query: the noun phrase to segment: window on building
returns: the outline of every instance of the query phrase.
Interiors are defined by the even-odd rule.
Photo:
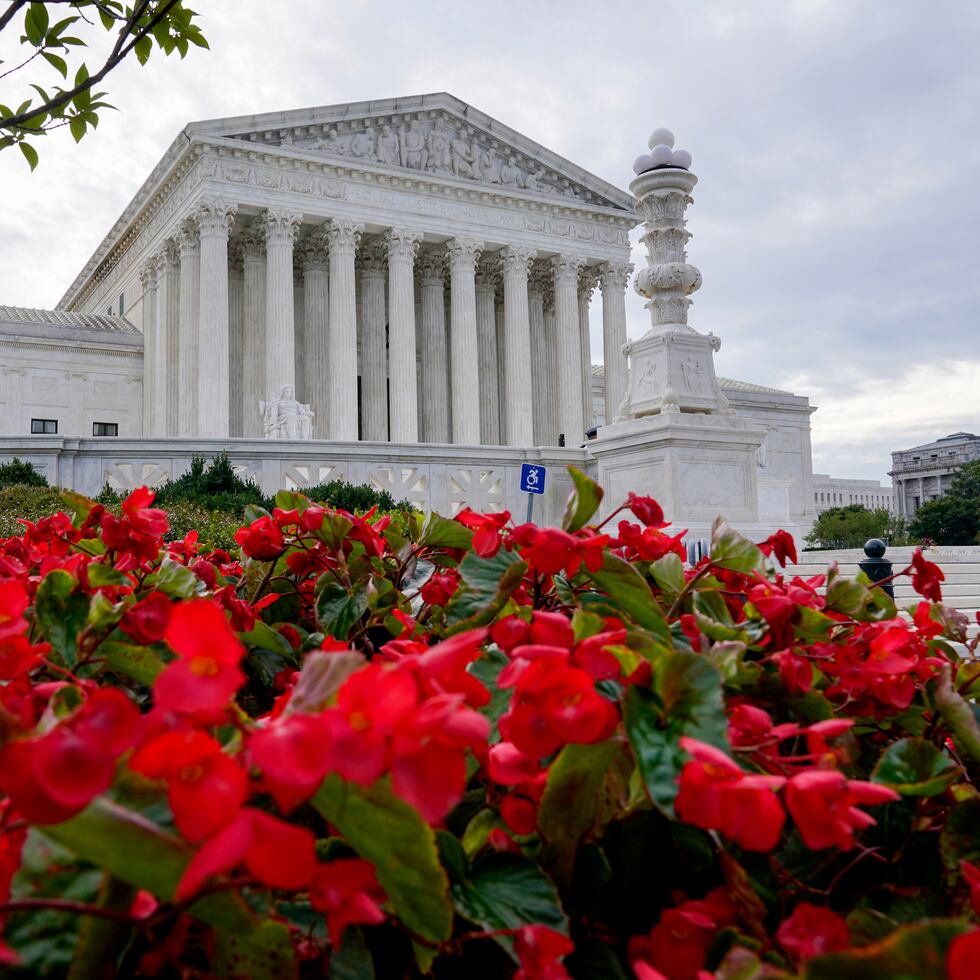
[[[58,421],[51,419],[45,419],[31,418],[31,434],[57,434],[58,430]]]
[[[93,436],[100,437],[114,437],[118,436],[118,423],[112,422],[93,422]]]

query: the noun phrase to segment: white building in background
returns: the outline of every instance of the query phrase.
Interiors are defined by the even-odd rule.
[[[852,505],[861,505],[870,510],[885,509],[891,514],[896,514],[895,495],[893,488],[881,485],[880,481],[840,478],[814,473],[813,478],[813,487],[815,508],[818,515],[831,508]]]
[[[911,518],[923,503],[937,499],[947,492],[957,469],[963,464],[980,459],[980,436],[966,432],[957,432],[930,443],[909,449],[892,452],[892,468],[890,472],[895,488],[898,512],[902,516]]]
[[[0,454],[31,458],[56,482],[94,494],[106,481],[122,490],[179,476],[195,453],[228,450],[237,469],[269,489],[307,486],[338,478],[375,485],[420,505],[452,513],[463,507],[521,510],[518,471],[525,460],[546,466],[549,479],[537,518],[557,521],[570,481],[564,467],[571,462],[607,482],[610,497],[630,490],[658,494],[694,529],[723,512],[754,534],[782,524],[804,533],[814,516],[808,400],[785,392],[715,377],[712,357],[721,342],[686,325],[688,295],[701,285],[700,273],[686,262],[684,216],[695,182],[688,154],[659,142],[633,186],[636,198],[446,93],[191,123],[181,132],[61,299],[57,311],[7,310],[0,325],[4,372],[0,392]],[[635,283],[651,311],[651,330],[627,346],[625,290],[631,277],[629,233],[642,219],[649,256]],[[593,302],[601,307],[604,371],[600,411],[594,414],[589,322]],[[586,430],[612,416],[595,441],[586,443]]]

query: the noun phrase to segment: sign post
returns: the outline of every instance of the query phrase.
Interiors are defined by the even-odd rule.
[[[544,494],[546,475],[546,471],[543,466],[527,463],[522,463],[520,477],[520,490],[528,494],[528,500],[526,522],[530,524],[532,517],[534,496]]]

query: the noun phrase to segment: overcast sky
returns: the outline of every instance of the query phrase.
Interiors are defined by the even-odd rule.
[[[700,180],[689,215],[690,259],[705,276],[691,312],[691,325],[722,337],[717,373],[805,394],[819,410],[813,416],[814,469],[840,476],[888,479],[889,453],[960,429],[980,432],[980,4],[965,0],[635,0],[464,3],[333,0],[194,0],[212,51],[192,50],[184,63],[155,54],[146,68],[127,64],[105,80],[110,102],[117,106],[78,147],[62,132],[40,142],[41,164],[33,175],[15,152],[0,152],[0,304],[52,307],[60,297],[183,125],[193,120],[446,90],[624,189],[632,176],[630,165],[655,126],[668,125],[691,154]],[[641,299],[630,291],[630,335],[639,336],[649,326]],[[597,319],[592,350],[601,359]]]

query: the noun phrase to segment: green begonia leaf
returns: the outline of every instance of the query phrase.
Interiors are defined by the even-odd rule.
[[[904,796],[935,796],[942,792],[961,775],[961,769],[932,743],[922,738],[905,738],[889,745],[882,754],[872,774],[872,780],[885,785]]]
[[[562,524],[564,530],[574,532],[585,526],[597,511],[603,497],[604,491],[600,485],[574,466],[569,465],[567,469],[573,480],[573,489],[567,501]]]

